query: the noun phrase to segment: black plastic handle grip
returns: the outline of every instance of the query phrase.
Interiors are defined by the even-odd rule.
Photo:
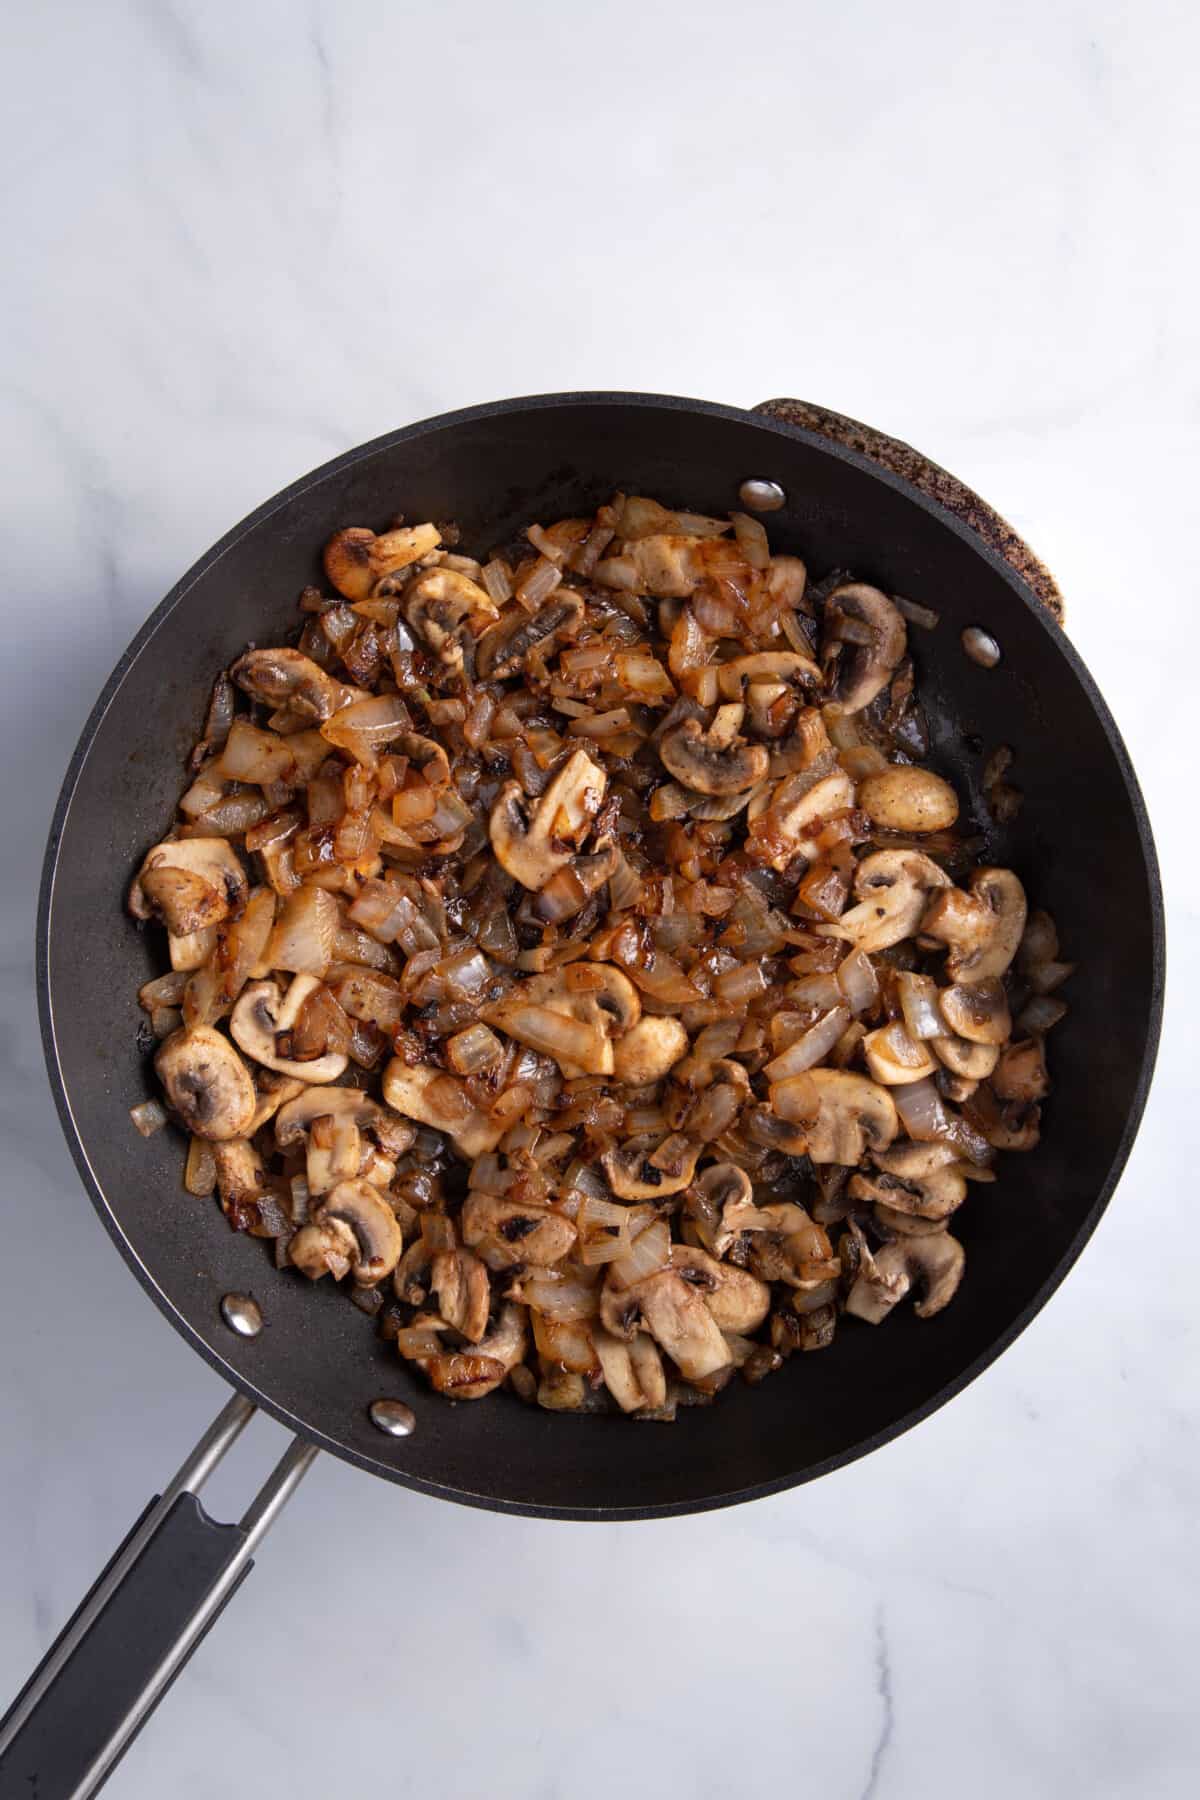
[[[181,1492],[0,1759],[0,1800],[80,1800],[96,1792],[253,1565],[243,1558],[248,1533],[240,1526],[214,1522],[194,1494]],[[152,1501],[0,1723],[0,1736],[47,1664],[158,1502]]]

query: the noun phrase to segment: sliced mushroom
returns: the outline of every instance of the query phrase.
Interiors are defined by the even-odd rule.
[[[248,651],[234,663],[230,672],[234,681],[253,698],[276,709],[284,708],[303,719],[323,722],[356,697],[357,691],[338,682],[300,651],[287,648],[268,648]]]
[[[294,1078],[280,1075],[272,1071],[263,1070],[256,1078],[257,1102],[255,1114],[247,1133],[252,1136],[273,1119],[282,1107],[306,1090],[304,1084]]]
[[[628,1343],[609,1332],[600,1324],[593,1322],[590,1328],[590,1335],[606,1386],[623,1412],[632,1413],[642,1408],[661,1404],[665,1398],[665,1377],[662,1381],[662,1399],[657,1398],[657,1383],[651,1381],[652,1391],[648,1392],[634,1361],[633,1348],[639,1344],[647,1344],[658,1358],[657,1348],[647,1336],[636,1337]],[[661,1358],[658,1359],[658,1374],[662,1374]]]
[[[868,1150],[885,1149],[894,1139],[899,1128],[895,1106],[887,1089],[859,1074],[817,1067],[774,1085],[771,1089],[771,1107],[777,1117],[798,1128],[806,1152],[815,1163],[835,1163],[854,1167]]]
[[[771,795],[765,807],[760,805],[755,818],[755,857],[773,869],[782,870],[801,852],[811,861],[818,852],[805,842],[833,817],[849,810],[855,803],[854,784],[848,775],[839,769],[813,783],[806,770],[783,780]]]
[[[977,982],[952,984],[939,993],[939,1007],[952,1033],[974,1044],[996,1046],[1006,1042],[1012,1032],[1012,1019],[1004,987],[998,979],[986,978]]]
[[[159,843],[148,853],[131,888],[128,902],[131,913],[139,919],[161,918],[175,943],[201,933],[244,910],[249,887],[244,869],[229,842],[225,838],[195,837]]]
[[[436,567],[416,576],[406,589],[404,603],[406,617],[411,628],[444,667],[461,670],[464,663],[464,639],[474,626],[497,618],[497,608],[484,589],[460,571],[445,567]]]
[[[958,1289],[966,1262],[962,1245],[946,1231],[931,1234],[901,1237],[884,1246],[873,1256],[864,1250],[861,1269],[846,1301],[846,1311],[870,1323],[880,1323],[917,1281],[924,1289],[924,1298],[913,1308],[919,1318],[931,1317],[947,1305]]]
[[[608,964],[587,961],[571,964],[519,982],[508,995],[480,1010],[480,1018],[557,1060],[564,1076],[570,1080],[584,1074],[612,1074],[614,1069],[614,1039],[619,1039],[637,1024],[642,1010],[636,988],[622,972]]]
[[[314,1120],[308,1140],[306,1159],[306,1179],[310,1200],[314,1200],[329,1192],[342,1182],[358,1178],[363,1157],[362,1138],[357,1126],[351,1118],[326,1116]]]
[[[975,983],[1002,976],[1011,964],[1024,932],[1027,908],[1023,885],[1012,871],[999,868],[981,868],[972,875],[968,892],[950,887],[932,899],[919,925],[922,932],[948,945],[947,971],[954,983]]]
[[[305,1088],[279,1108],[275,1123],[275,1139],[280,1150],[300,1144],[316,1118],[326,1116],[353,1122],[362,1131],[374,1131],[385,1124],[384,1110],[364,1089],[347,1087],[317,1089]],[[388,1135],[388,1149],[398,1155],[411,1146],[416,1134],[410,1124],[394,1115]]]
[[[216,927],[212,926],[195,933],[178,936],[168,933],[168,950],[172,971],[183,973],[193,972],[201,968],[209,960],[216,945]]]
[[[330,1274],[339,1282],[347,1274],[358,1255],[358,1243],[354,1232],[348,1222],[329,1216],[318,1216],[297,1231],[288,1243],[288,1256],[291,1263],[312,1282]]]
[[[566,1215],[539,1203],[511,1200],[507,1196],[471,1191],[462,1208],[461,1225],[464,1242],[479,1253],[488,1266],[498,1271],[523,1265],[548,1267],[570,1253],[578,1235],[574,1224]]]
[[[903,765],[889,767],[863,780],[858,791],[858,804],[876,824],[885,829],[914,834],[931,833],[949,829],[957,819],[959,811],[958,799],[951,785],[928,769]]]
[[[957,1036],[938,1036],[928,1041],[939,1059],[954,1076],[974,1082],[987,1078],[992,1074],[999,1056],[998,1046],[973,1043]]]
[[[997,1097],[1003,1101],[1033,1102],[1043,1099],[1050,1090],[1044,1055],[1044,1041],[1040,1038],[1032,1038],[1008,1046],[1001,1055],[992,1079],[992,1086]]]
[[[907,641],[904,617],[881,590],[864,583],[846,583],[834,589],[827,597],[824,615],[823,655],[835,667],[831,690],[832,699],[844,714],[853,714],[865,709],[881,692],[904,655]]]
[[[584,603],[581,596],[567,589],[559,589],[531,616],[519,611],[489,628],[478,641],[476,652],[476,670],[481,679],[504,679],[510,677],[523,666],[532,649],[540,647],[544,653],[577,631],[583,617]]]
[[[659,743],[659,755],[667,770],[689,788],[705,795],[722,796],[740,793],[756,786],[766,778],[769,765],[769,753],[763,746],[746,744],[736,733],[731,737],[728,726],[731,708],[719,707],[712,723],[706,733],[697,719],[686,719],[663,736]]]
[[[768,1229],[767,1225],[754,1201],[752,1184],[744,1170],[729,1161],[711,1165],[696,1179],[695,1188],[711,1214],[715,1209],[719,1223],[711,1240],[713,1250],[718,1257],[723,1257],[745,1231]]]
[[[493,1331],[478,1343],[471,1352],[447,1352],[418,1360],[435,1390],[456,1399],[471,1400],[481,1398],[492,1392],[512,1369],[523,1360],[527,1348],[526,1309],[513,1303],[504,1303]]]
[[[216,1173],[217,1185],[223,1209],[227,1211],[234,1203],[254,1201],[263,1191],[264,1175],[262,1160],[248,1137],[214,1142],[212,1152]]]
[[[160,1046],[155,1057],[155,1068],[172,1107],[192,1135],[211,1140],[237,1139],[248,1134],[257,1106],[257,1095],[249,1072],[232,1044],[212,1027],[204,1026],[174,1031]]]
[[[722,1331],[747,1334],[757,1329],[766,1317],[770,1306],[770,1289],[766,1282],[745,1270],[719,1261],[699,1249],[677,1243],[672,1245],[670,1266],[700,1292],[713,1319]]]
[[[794,651],[770,651],[743,655],[719,666],[719,690],[726,700],[746,700],[749,687],[763,683],[808,685],[820,681],[820,670],[816,663],[806,656]]]
[[[952,1166],[931,1168],[925,1175],[904,1177],[884,1172],[873,1175],[858,1173],[851,1177],[847,1191],[852,1199],[878,1202],[902,1214],[910,1214],[927,1220],[944,1221],[963,1203],[967,1192],[966,1179]]]
[[[398,528],[378,535],[366,528],[346,528],[336,533],[326,544],[323,558],[326,575],[338,592],[351,601],[366,600],[378,581],[426,557],[441,544],[441,534],[433,523],[422,523],[415,526]]]
[[[504,784],[490,814],[489,831],[493,850],[504,869],[529,890],[541,889],[555,872],[568,864],[604,800],[608,775],[582,750],[576,751],[554,778],[541,797],[527,825],[524,814],[522,790],[516,781]]]
[[[494,1149],[507,1128],[505,1123],[496,1124],[472,1102],[460,1080],[429,1065],[410,1065],[395,1057],[385,1068],[382,1079],[383,1098],[395,1112],[446,1133],[464,1157],[471,1160]]]
[[[611,1075],[614,1065],[613,1046],[603,1028],[596,1024],[577,1020],[565,1012],[529,1002],[519,988],[481,1009],[479,1016],[483,1021],[556,1061],[565,1077],[574,1078],[582,1074]]]
[[[655,1148],[652,1140],[636,1139],[620,1147],[608,1150],[599,1159],[613,1194],[628,1200],[658,1200],[682,1191],[692,1181],[701,1146],[676,1134]],[[657,1166],[656,1157],[667,1163],[666,1167]]]
[[[403,1243],[401,1227],[391,1206],[372,1184],[363,1179],[341,1181],[324,1199],[316,1215],[318,1221],[326,1220],[349,1228],[354,1244],[350,1272],[355,1282],[361,1285],[372,1285],[393,1272],[400,1258]]]
[[[674,1362],[685,1380],[698,1381],[730,1365],[731,1353],[720,1328],[698,1290],[672,1268],[647,1279],[636,1286],[637,1306],[646,1329]]]
[[[316,977],[298,974],[293,979],[285,996],[281,996],[278,984],[272,980],[251,983],[246,986],[231,1015],[230,1030],[235,1041],[246,1054],[265,1067],[309,1084],[322,1084],[335,1081],[346,1071],[348,1056],[339,1052],[306,1061],[290,1059],[276,1053],[276,1036],[293,1028],[305,1001],[321,986]]]
[[[477,1256],[466,1250],[439,1251],[432,1260],[430,1287],[436,1296],[441,1317],[471,1342],[478,1343],[486,1333],[490,1304],[490,1285],[487,1267]]]
[[[643,1018],[613,1045],[613,1072],[617,1080],[637,1086],[659,1081],[684,1055],[688,1048],[688,1035],[678,1019],[666,1016],[648,1016]]]
[[[816,927],[819,934],[851,942],[868,954],[888,948],[924,928],[923,921],[939,902],[929,905],[930,895],[941,889],[950,889],[950,879],[938,865],[921,852],[900,849],[879,851],[862,859],[855,872],[854,893],[859,904],[842,914],[836,922]]]

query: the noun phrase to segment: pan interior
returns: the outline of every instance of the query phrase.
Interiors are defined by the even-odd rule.
[[[1141,1108],[1156,1029],[1161,963],[1157,886],[1146,824],[1119,740],[1075,654],[1011,575],[951,521],[855,457],[728,409],[635,396],[582,396],[488,406],[395,434],[316,472],[248,520],[181,582],[133,646],[89,726],[65,788],[47,866],[41,972],[48,1053],[71,1143],[102,1217],[155,1299],[216,1365],[286,1421],[375,1472],[460,1500],[543,1513],[607,1517],[693,1509],[804,1480],[871,1447],[944,1399],[1011,1338],[1069,1266],[1108,1196]],[[1050,1049],[1054,1088],[1037,1154],[1002,1158],[998,1184],[974,1190],[956,1225],[968,1253],[966,1285],[948,1312],[925,1324],[902,1306],[879,1335],[849,1320],[830,1351],[796,1358],[759,1388],[736,1387],[714,1408],[684,1409],[667,1437],[621,1420],[545,1414],[506,1397],[452,1407],[430,1396],[340,1291],[273,1271],[266,1245],[228,1231],[213,1203],[189,1199],[180,1187],[183,1141],[171,1130],[144,1142],[127,1121],[128,1108],[153,1090],[138,1039],[137,986],[161,968],[158,934],[140,932],[122,911],[125,887],[145,848],[168,828],[213,677],[250,641],[273,642],[295,629],[298,590],[319,576],[318,549],[336,527],[406,518],[456,519],[472,552],[503,541],[524,522],[586,512],[619,487],[694,510],[727,512],[747,475],[780,482],[788,503],[767,520],[774,549],[802,554],[814,576],[839,565],[938,611],[937,631],[909,633],[936,742],[932,761],[978,809],[983,754],[1011,743],[1024,806],[999,851],[1058,922],[1065,956],[1082,964]],[[253,1343],[234,1338],[219,1321],[218,1299],[231,1288],[255,1292],[270,1327]],[[368,1424],[367,1406],[383,1394],[409,1399],[419,1416],[412,1438],[386,1440]],[[1004,649],[1000,667],[987,672],[962,654],[959,632],[983,624]]]

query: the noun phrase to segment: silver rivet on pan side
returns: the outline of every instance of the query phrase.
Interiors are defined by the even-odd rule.
[[[1002,654],[999,644],[991,635],[978,626],[972,626],[965,629],[961,635],[962,646],[967,655],[976,663],[986,668],[994,668],[1000,662]]]
[[[739,497],[743,505],[749,510],[759,512],[768,512],[780,509],[784,506],[786,498],[783,488],[776,482],[764,479],[748,478],[742,482],[739,488]]]
[[[222,1297],[220,1304],[220,1311],[225,1324],[235,1333],[246,1338],[255,1338],[261,1331],[264,1323],[261,1308],[251,1296],[243,1293],[231,1292]]]
[[[403,1402],[395,1399],[380,1399],[373,1402],[368,1409],[370,1420],[379,1431],[394,1437],[405,1437],[412,1434],[416,1426],[416,1419],[412,1408]]]

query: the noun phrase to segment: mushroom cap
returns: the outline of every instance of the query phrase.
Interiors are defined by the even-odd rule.
[[[920,931],[949,945],[946,967],[952,983],[975,983],[1002,976],[1011,964],[1024,933],[1027,911],[1025,892],[1019,879],[1011,870],[989,867],[974,871],[967,892],[953,887],[932,898],[921,922]]]
[[[701,1146],[691,1142],[682,1153],[677,1168],[663,1170],[654,1166],[649,1158],[655,1153],[652,1142],[636,1139],[626,1144],[606,1151],[599,1160],[612,1192],[620,1198],[632,1200],[654,1200],[667,1197],[683,1190],[692,1180]]]
[[[870,630],[870,644],[842,645],[831,696],[843,714],[857,713],[870,704],[882,690],[905,653],[907,636],[904,618],[884,593],[866,583],[847,583],[836,588],[827,596],[825,614],[827,642],[840,618],[852,619]]]
[[[1000,1052],[995,1045],[972,1043],[959,1036],[947,1035],[933,1038],[929,1042],[938,1058],[952,1074],[961,1078],[976,1081],[986,1079],[993,1073]]]
[[[441,534],[433,523],[421,523],[414,526],[398,528],[379,535],[364,527],[350,527],[335,533],[324,547],[323,562],[325,572],[332,585],[348,600],[361,601],[368,598],[377,581],[429,555],[441,543]]]
[[[848,1071],[815,1068],[775,1084],[770,1090],[773,1114],[800,1129],[798,1135],[813,1162],[856,1166],[867,1149],[885,1149],[897,1135],[898,1119],[894,1103],[886,1088],[863,1076]]]
[[[354,1179],[339,1182],[324,1199],[318,1213],[320,1219],[332,1220],[348,1227],[353,1234],[355,1250],[350,1273],[359,1285],[372,1285],[392,1273],[398,1262],[403,1248],[403,1239],[400,1224],[392,1208],[376,1187],[364,1180]]]
[[[607,773],[583,750],[575,751],[549,784],[526,824],[523,793],[517,781],[505,783],[495,801],[489,818],[489,835],[494,853],[506,872],[530,890],[539,890],[554,873],[570,862],[589,824],[601,807],[607,787]]]
[[[923,917],[928,917],[930,893],[951,887],[949,876],[931,859],[919,851],[893,849],[874,852],[860,861],[855,872],[854,893],[859,904],[842,914],[837,922],[816,927],[819,934],[849,941],[868,954],[888,948],[923,928]]]
[[[164,841],[148,851],[129,893],[129,910],[142,921],[160,915],[175,943],[202,932],[245,909],[249,883],[241,862],[227,839],[216,837],[197,837]]]
[[[175,1112],[192,1135],[214,1141],[244,1137],[255,1115],[258,1099],[249,1071],[229,1040],[208,1025],[176,1030],[160,1045],[154,1059],[156,1071]]]
[[[265,1067],[309,1084],[323,1084],[335,1081],[344,1073],[348,1063],[347,1054],[339,1052],[306,1061],[290,1059],[275,1053],[275,1034],[294,1023],[304,999],[320,985],[314,977],[296,976],[285,997],[281,997],[277,982],[270,980],[252,982],[245,987],[230,1016],[230,1031],[236,1043],[251,1058]],[[301,983],[300,995],[295,997]]]
[[[959,814],[958,797],[949,783],[932,771],[918,767],[897,764],[868,777],[859,786],[858,804],[876,824],[886,829],[917,834],[946,830],[954,824]]]
[[[248,650],[233,665],[230,672],[233,679],[251,697],[275,708],[285,707],[302,717],[322,722],[353,698],[356,690],[339,683],[310,658],[298,650],[282,647]]]
[[[634,1085],[644,1085],[660,1080],[688,1050],[688,1037],[685,1029],[677,1019],[667,1016],[645,1016],[613,1045],[613,1072],[617,1080]]]
[[[441,1131],[448,1135],[463,1157],[471,1159],[494,1149],[507,1127],[495,1124],[471,1102],[461,1081],[428,1064],[409,1065],[398,1057],[387,1064],[382,1077],[383,1098],[395,1112]]]
[[[968,983],[956,983],[942,990],[939,995],[940,1009],[952,1033],[976,1045],[996,1046],[1005,1043],[1012,1033],[1012,1018],[1004,988],[1001,982],[994,977]]]
[[[532,649],[571,636],[578,628],[583,616],[584,604],[582,596],[568,589],[560,588],[530,617],[522,611],[504,618],[484,632],[476,647],[476,671],[482,679],[502,679],[510,677],[521,667]]]
[[[696,719],[686,719],[662,736],[658,753],[666,769],[687,787],[705,795],[722,796],[740,793],[756,786],[766,777],[769,766],[769,753],[764,746],[746,744],[737,739],[727,744],[713,744]]]

